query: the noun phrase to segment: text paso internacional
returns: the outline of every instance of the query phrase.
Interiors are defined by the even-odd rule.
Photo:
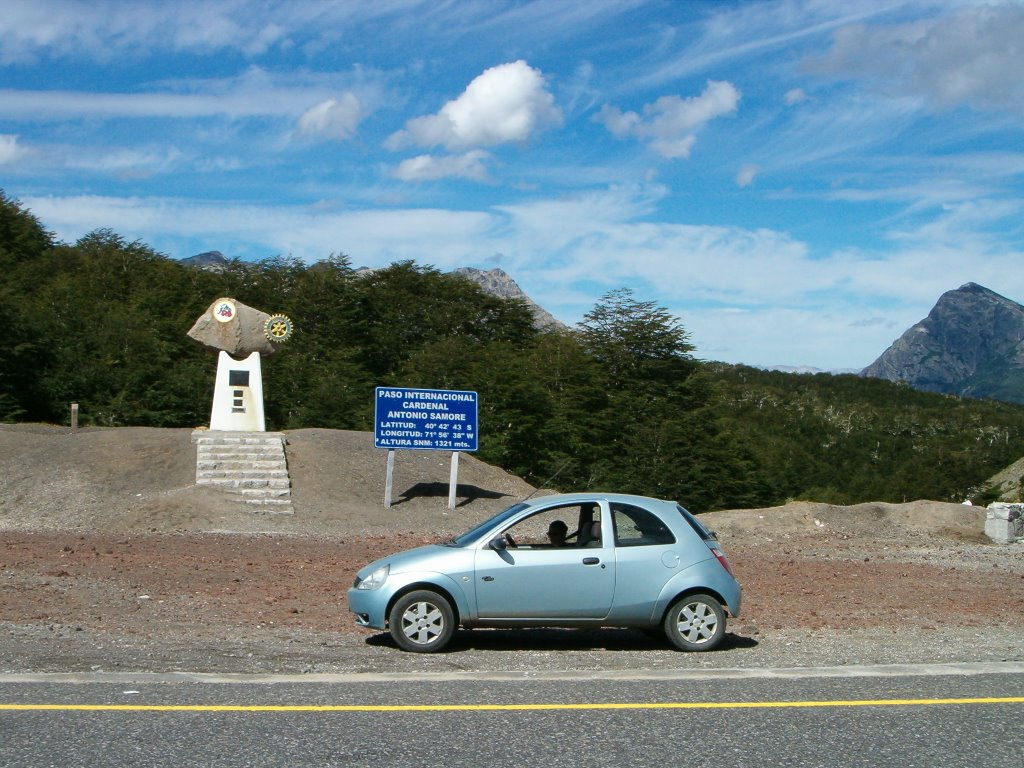
[[[478,432],[477,413],[478,394],[472,391],[440,390],[387,387],[377,387],[375,391],[375,447],[391,449],[412,449],[466,451],[477,451]]]

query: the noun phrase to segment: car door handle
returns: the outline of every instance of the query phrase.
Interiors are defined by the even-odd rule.
[[[494,577],[492,576],[483,576],[482,579],[483,581],[488,582],[494,581]]]
[[[583,564],[587,565],[591,565],[598,564],[600,561],[598,557],[587,557],[582,560]]]

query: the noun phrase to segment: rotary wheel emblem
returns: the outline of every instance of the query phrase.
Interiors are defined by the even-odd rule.
[[[282,314],[272,315],[265,323],[264,328],[265,335],[269,341],[276,343],[282,343],[288,340],[292,335],[294,331],[294,326],[291,320],[286,316]]]

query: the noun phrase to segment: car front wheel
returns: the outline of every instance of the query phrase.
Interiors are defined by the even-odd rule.
[[[403,595],[394,605],[389,615],[389,632],[400,648],[410,652],[428,653],[440,651],[448,644],[454,633],[455,627],[453,610],[447,599],[433,591],[419,590]]]
[[[677,648],[687,651],[708,651],[718,646],[724,637],[726,629],[726,619],[725,612],[720,603],[713,597],[703,594],[694,594],[677,601],[669,610],[665,618],[664,625],[665,634]]]

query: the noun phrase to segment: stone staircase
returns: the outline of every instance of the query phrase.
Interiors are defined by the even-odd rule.
[[[290,481],[284,447],[286,439],[282,433],[260,432],[194,431],[191,440],[197,447],[196,484],[214,486],[224,490],[235,500],[265,511],[280,514],[294,514],[290,493]]]

